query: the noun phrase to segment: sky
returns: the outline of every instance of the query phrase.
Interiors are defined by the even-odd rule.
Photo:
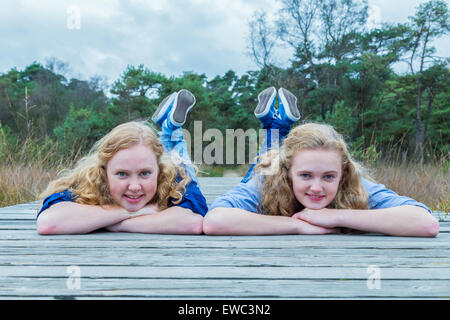
[[[256,10],[265,10],[269,17],[275,17],[280,5],[276,0],[77,0],[3,0],[0,7],[0,74],[8,71],[15,66],[20,71],[35,60],[43,64],[51,58],[67,63],[68,68],[62,73],[68,78],[72,77],[85,80],[95,76],[101,76],[109,84],[118,79],[128,65],[137,66],[141,64],[153,71],[162,73],[168,76],[179,76],[185,71],[193,71],[200,74],[206,74],[209,79],[224,74],[231,69],[240,75],[250,70],[258,69],[250,57],[247,48],[249,29],[247,24]],[[406,22],[408,17],[414,15],[416,7],[426,0],[369,0],[369,19],[373,25],[380,22],[390,22],[395,23]],[[450,51],[450,40],[448,36],[433,43],[437,49],[437,55],[447,56]],[[287,66],[293,53],[287,48],[281,48],[277,54],[279,66]]]

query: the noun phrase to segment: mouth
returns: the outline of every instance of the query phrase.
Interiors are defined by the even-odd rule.
[[[129,202],[130,203],[137,203],[142,199],[144,195],[129,195],[125,194],[124,196],[125,200]]]
[[[319,202],[325,198],[325,195],[320,195],[310,194],[306,194],[306,195],[310,201],[315,202]]]

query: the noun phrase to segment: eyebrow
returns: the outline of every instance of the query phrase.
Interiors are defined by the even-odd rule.
[[[116,168],[112,171],[117,172],[129,172],[133,170],[121,168],[120,167],[118,168]],[[153,171],[156,169],[149,167],[144,167],[146,168],[141,168],[138,170],[139,172],[144,171]]]
[[[307,173],[311,173],[315,172],[310,170],[304,169],[300,169],[296,170],[297,173],[302,172]],[[330,171],[326,171],[322,173],[324,174],[328,174],[332,173],[337,174],[338,172],[339,171],[332,170]]]

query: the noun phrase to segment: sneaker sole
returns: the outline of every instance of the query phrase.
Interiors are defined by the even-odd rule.
[[[283,106],[288,106],[288,108],[285,108],[286,113],[288,117],[289,118],[294,121],[296,121],[300,119],[300,114],[296,104],[297,102],[297,98],[292,93],[287,90],[283,88],[280,88],[279,92],[279,96]]]
[[[164,115],[175,97],[177,93],[175,92],[173,93],[162,100],[154,114],[153,113],[152,119],[154,122],[158,122]]]
[[[195,98],[193,94],[187,90],[183,89],[178,94],[174,102],[174,106],[171,113],[171,121],[176,124],[181,126],[185,123],[187,115],[190,109],[194,106],[196,102]]]
[[[258,104],[254,112],[255,116],[259,118],[264,116],[267,115],[274,100],[276,95],[276,91],[275,87],[271,87],[262,91],[258,96]]]

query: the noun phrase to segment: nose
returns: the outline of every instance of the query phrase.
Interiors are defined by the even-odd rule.
[[[310,188],[311,192],[316,193],[320,193],[322,190],[323,189],[322,186],[320,179],[314,179],[311,184]]]
[[[128,188],[130,191],[135,193],[141,190],[141,186],[138,179],[137,178],[133,178],[132,180],[131,178]]]

